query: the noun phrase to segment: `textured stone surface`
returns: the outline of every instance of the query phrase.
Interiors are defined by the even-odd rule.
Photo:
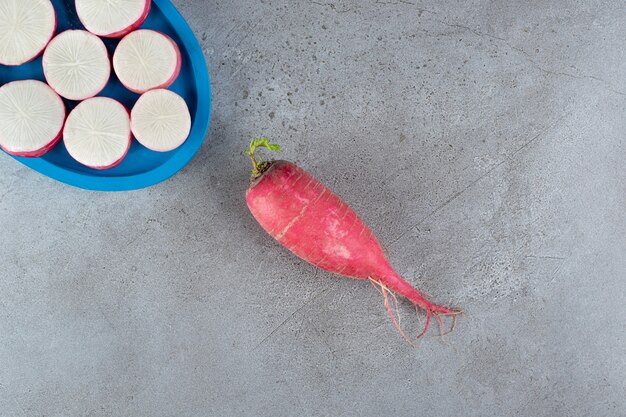
[[[2,154],[0,163],[0,416],[454,416],[626,416],[626,215],[626,12],[621,1],[582,0],[528,1],[220,0],[177,0],[177,5],[201,40],[212,76],[214,109],[210,133],[197,158],[176,177],[149,190],[107,195],[74,189],[40,176]],[[437,300],[465,308],[454,332],[441,340],[433,330],[411,350],[390,325],[378,293],[368,283],[337,279],[304,264],[269,239],[248,214],[244,199],[249,168],[242,151],[250,136],[267,135],[284,144],[285,154],[322,179],[357,210],[378,234],[398,271]],[[407,332],[419,329],[409,305],[400,305]]]

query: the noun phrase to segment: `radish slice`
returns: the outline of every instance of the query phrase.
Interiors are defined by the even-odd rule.
[[[110,38],[118,38],[123,36],[141,26],[146,19],[150,11],[151,5],[151,0],[115,0],[111,1],[95,0],[76,0],[75,4],[78,16],[80,20],[88,31],[98,36]]]
[[[154,89],[169,87],[179,75],[181,67],[181,53],[175,42],[168,36],[152,30],[140,30],[131,33],[122,39],[114,53],[113,64],[116,74],[123,85],[130,90],[139,94]]]
[[[59,96],[43,82],[32,80],[17,81],[6,84],[0,88],[0,147],[13,156],[33,157],[42,156],[56,145],[60,139],[66,113],[64,104]]]
[[[71,156],[80,163],[91,168],[101,170],[112,168],[120,164],[126,155],[131,145],[130,119],[126,107],[117,101],[106,97],[95,97],[82,102],[68,115],[63,134],[65,147]]]
[[[55,12],[50,0],[0,0],[0,64],[14,66],[23,64],[36,58],[44,49],[54,34],[57,24]]]
[[[183,144],[189,135],[191,126],[191,117],[187,106],[183,98],[177,94],[168,90],[159,89],[150,91],[142,95],[133,108],[131,114],[131,128],[134,136],[142,145],[154,151],[163,152],[171,151]]]
[[[44,53],[43,60],[43,66],[45,77],[49,85],[60,95],[71,100],[82,100],[93,97],[101,92],[109,81],[111,69],[108,54],[104,43],[96,36],[86,31],[80,30],[68,30],[56,36],[49,44]]]

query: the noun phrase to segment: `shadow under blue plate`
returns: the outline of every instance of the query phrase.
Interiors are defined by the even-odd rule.
[[[192,118],[192,129],[189,137],[183,145],[174,151],[163,153],[154,152],[142,146],[134,138],[129,153],[121,164],[113,169],[102,171],[94,170],[81,165],[72,159],[61,142],[52,150],[41,158],[29,158],[13,157],[18,161],[42,174],[62,182],[85,189],[103,191],[120,191],[144,188],[161,182],[174,175],[190,161],[200,148],[208,131],[211,109],[211,94],[209,76],[202,50],[190,27],[169,0],[153,0],[152,9],[147,20],[141,27],[157,30],[167,34],[177,42],[181,51],[182,59],[181,73],[176,81],[169,89],[181,95],[187,102]],[[0,85],[16,80],[33,79],[45,81],[40,57],[32,62],[16,67],[0,66]],[[52,0],[58,19],[58,33],[68,29],[84,29],[76,15],[74,4],[74,0]],[[110,82],[100,95],[117,99],[131,109],[139,96],[123,87],[112,70]],[[111,57],[119,40],[103,39]],[[69,113],[79,102],[64,100]]]

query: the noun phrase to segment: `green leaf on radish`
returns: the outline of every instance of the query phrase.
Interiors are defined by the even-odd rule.
[[[269,150],[274,151],[280,151],[281,148],[279,144],[271,144],[269,138],[265,137],[256,139],[252,139],[248,150],[246,150],[246,154],[250,155],[250,156],[254,155],[256,149],[263,147]]]

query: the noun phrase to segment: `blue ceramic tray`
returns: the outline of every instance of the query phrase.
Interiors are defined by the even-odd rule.
[[[15,157],[16,160],[42,174],[62,182],[85,189],[103,191],[120,191],[144,188],[166,180],[180,170],[190,161],[200,148],[208,131],[211,105],[210,81],[203,52],[194,34],[186,22],[169,0],[153,0],[152,10],[142,28],[150,28],[166,33],[176,41],[181,49],[182,59],[181,73],[177,80],[170,88],[185,98],[192,116],[192,127],[190,135],[186,142],[176,150],[165,153],[152,152],[134,140],[127,156],[120,165],[110,170],[98,171],[80,165],[69,156],[62,142],[41,158],[27,158]],[[17,67],[8,67],[0,65],[0,85],[14,80],[35,79],[45,81],[40,57],[33,62]],[[76,15],[73,0],[51,0],[57,13],[58,27],[57,33],[69,29],[84,29]],[[118,99],[130,109],[140,96],[125,89],[112,71],[111,81],[100,95]],[[104,40],[111,57],[119,40]],[[65,100],[68,112],[79,103]]]

